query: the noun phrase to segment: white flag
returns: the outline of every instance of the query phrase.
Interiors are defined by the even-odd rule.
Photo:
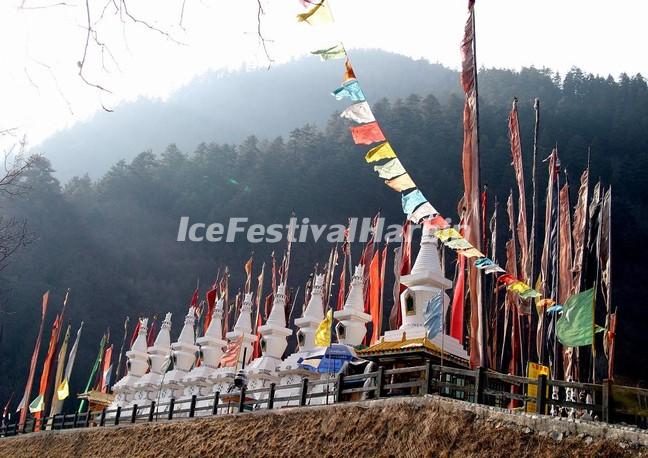
[[[340,116],[351,120],[359,124],[373,122],[376,120],[370,108],[369,104],[365,101],[362,102],[358,103],[350,106],[342,112]]]

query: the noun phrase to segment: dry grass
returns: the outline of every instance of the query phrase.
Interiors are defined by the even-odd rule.
[[[435,404],[391,403],[387,405],[369,407],[353,404],[322,408],[303,408],[271,413],[248,414],[130,426],[35,434],[29,436],[0,440],[0,457],[153,457],[249,457],[305,456],[322,457],[508,457],[610,457],[647,456],[645,449],[624,445],[608,440],[568,436],[559,441],[524,429],[511,423],[481,417],[458,408],[452,412]]]

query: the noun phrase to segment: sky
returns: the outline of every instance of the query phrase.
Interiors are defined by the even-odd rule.
[[[295,15],[304,11],[298,0],[262,0],[261,28],[272,63],[266,58],[257,33],[257,0],[130,0],[126,2],[130,14],[142,22],[136,22],[124,14],[116,14],[112,0],[90,0],[90,15],[94,32],[90,38],[82,73],[88,81],[106,89],[102,90],[83,82],[78,73],[85,47],[87,31],[87,13],[84,0],[1,0],[0,8],[0,131],[14,127],[13,136],[0,136],[0,148],[7,149],[24,135],[32,147],[55,132],[92,117],[99,109],[118,110],[121,103],[144,97],[164,99],[199,75],[211,70],[267,69],[339,41],[343,42],[352,57],[354,49],[373,48],[425,59],[458,69],[460,65],[459,45],[466,16],[466,0],[329,0],[336,25],[317,29],[295,22]],[[549,67],[564,73],[574,66],[596,74],[617,76],[621,73],[648,75],[648,53],[641,51],[641,43],[645,42],[644,21],[648,14],[648,3],[644,0],[476,0],[478,65],[482,66],[519,69],[524,66]]]

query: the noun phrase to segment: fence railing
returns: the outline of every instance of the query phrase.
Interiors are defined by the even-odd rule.
[[[639,388],[616,385],[607,380],[600,384],[593,384],[552,380],[543,375],[535,379],[504,374],[482,369],[472,370],[443,366],[429,363],[420,366],[389,369],[382,367],[373,372],[351,375],[338,374],[335,378],[315,380],[303,377],[299,383],[287,385],[272,384],[258,389],[242,388],[223,393],[217,391],[211,395],[149,402],[144,405],[135,404],[125,408],[105,409],[100,412],[63,414],[37,419],[28,419],[24,424],[3,419],[0,428],[0,438],[40,431],[140,423],[262,410],[398,396],[413,396],[433,393],[446,397],[482,404],[548,415],[568,415],[611,423],[620,422],[646,428],[648,424],[648,390]]]

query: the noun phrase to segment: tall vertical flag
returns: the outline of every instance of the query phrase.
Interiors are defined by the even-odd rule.
[[[68,357],[62,381],[56,388],[57,396],[57,401],[63,401],[69,396],[69,382],[75,361],[82,329],[84,324],[82,321],[77,333],[76,338]],[[60,413],[63,403],[57,403],[58,414]]]
[[[246,279],[244,293],[246,294],[250,292],[251,291],[252,279],[253,259],[253,255],[251,255],[247,262],[246,262],[244,266],[244,270],[246,274]]]
[[[393,303],[389,318],[390,329],[393,330],[399,328],[402,322],[402,317],[400,303],[400,294],[407,288],[399,282],[402,275],[409,274],[411,267],[411,224],[408,219],[402,227],[401,238],[401,243],[399,247],[394,250],[394,275],[395,277],[393,291],[394,303]]]
[[[450,335],[458,340],[463,344],[464,310],[465,282],[466,258],[465,256],[458,256],[456,279],[454,286],[450,324]],[[462,217],[460,221],[460,232],[463,236],[464,228],[464,218]]]
[[[599,243],[599,262],[601,274],[601,287],[606,308],[606,316],[605,327],[607,331],[603,342],[605,355],[608,359],[608,378],[613,379],[614,363],[614,344],[616,328],[616,311],[613,311],[611,296],[611,208],[612,192],[611,187],[605,193],[602,204]]]
[[[98,352],[85,388],[84,392],[88,392],[91,388],[95,379],[96,374],[100,366],[102,359],[107,338],[106,334],[104,334],[100,342]],[[78,413],[82,413],[85,407],[86,401],[85,399],[82,399],[79,405]]]
[[[24,425],[27,415],[27,411],[33,383],[35,370],[42,338],[45,317],[47,310],[49,295],[49,290],[43,294],[42,300],[41,319],[39,330],[31,360],[30,367],[24,394],[21,404],[19,423],[20,425]]]
[[[372,334],[370,340],[370,346],[376,343],[380,335],[381,330],[380,327],[380,292],[381,288],[380,281],[380,251],[376,251],[371,261],[369,268],[369,307],[372,323]]]
[[[424,312],[424,326],[426,330],[426,336],[428,340],[434,339],[443,329],[443,292],[442,290],[427,302],[425,311]]]
[[[586,242],[587,210],[589,179],[589,163],[588,166],[583,172],[581,176],[577,202],[574,212],[572,237],[574,246],[574,255],[572,268],[573,276],[573,289],[571,294],[575,294],[581,291],[582,282],[584,255],[584,251]]]
[[[461,82],[465,97],[463,119],[464,137],[463,141],[462,162],[464,186],[465,220],[465,237],[476,249],[481,250],[480,197],[480,170],[478,116],[477,66],[476,61],[474,0],[468,0],[468,16],[461,45],[462,63]],[[481,279],[479,271],[474,265],[474,260],[468,260],[468,281],[470,293],[471,316],[470,325],[470,362],[472,367],[482,366],[486,365],[484,346],[484,320]]]
[[[214,310],[216,300],[218,292],[217,283],[218,285],[218,278],[214,284],[213,284],[211,289],[207,291],[205,296],[207,303],[207,310],[206,315],[204,321],[203,336],[206,332],[211,322],[212,315]]]
[[[46,397],[49,385],[49,378],[52,362],[55,356],[61,325],[61,316],[57,315],[53,324],[47,354],[44,363],[40,381],[38,397],[30,405],[30,410],[34,415],[35,418],[42,418],[42,413],[46,408],[45,403],[45,397]]]
[[[56,414],[60,413],[60,407],[62,407],[62,403],[58,400],[57,393],[57,389],[63,379],[65,364],[65,360],[71,332],[71,325],[68,324],[64,338],[58,353],[57,362],[54,380],[54,388],[51,400],[49,415],[50,417]]]
[[[101,380],[100,388],[102,393],[108,393],[110,388],[111,383],[112,367],[112,355],[113,345],[110,345],[104,352],[102,367]]]

